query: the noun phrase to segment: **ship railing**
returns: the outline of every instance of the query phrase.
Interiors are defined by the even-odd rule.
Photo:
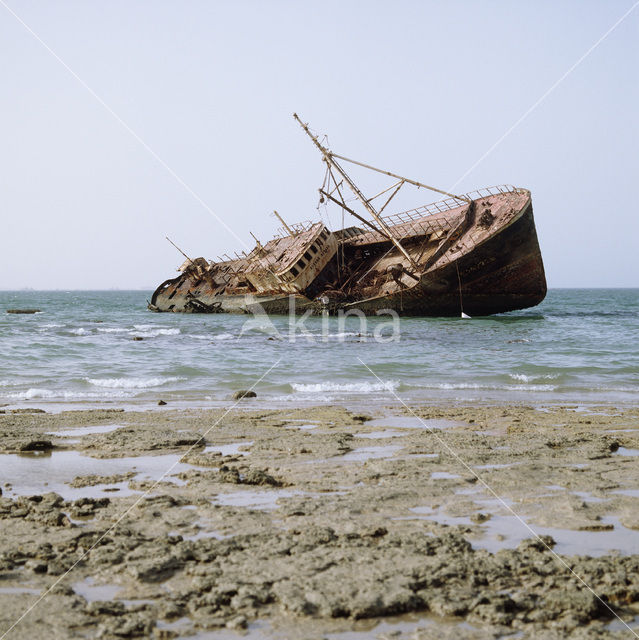
[[[467,201],[456,198],[448,198],[443,200],[428,204],[402,212],[382,217],[383,220],[390,226],[417,221],[425,217],[444,212],[467,205]],[[464,194],[467,198],[476,199],[496,195],[508,193],[519,192],[522,190],[511,185],[500,185],[496,186],[483,188]]]
[[[289,224],[289,228],[296,234],[305,232],[311,229],[311,228],[316,222],[308,220],[297,223]],[[275,238],[281,238],[290,236],[289,232],[285,228],[281,227],[276,230]]]

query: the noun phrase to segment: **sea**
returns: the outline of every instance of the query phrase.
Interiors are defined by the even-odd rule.
[[[551,289],[543,303],[532,309],[486,317],[465,318],[320,317],[297,317],[256,315],[152,313],[146,309],[150,291],[0,291],[0,405],[11,407],[38,407],[53,411],[94,406],[156,408],[160,399],[175,407],[208,407],[229,406],[233,392],[243,389],[255,391],[259,407],[304,406],[335,402],[367,407],[411,403],[449,403],[606,404],[623,405],[636,403],[639,398],[639,289]],[[37,308],[41,312],[31,315],[7,314],[11,308]]]

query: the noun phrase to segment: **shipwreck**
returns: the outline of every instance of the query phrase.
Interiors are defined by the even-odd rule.
[[[470,193],[456,195],[334,153],[294,114],[295,118],[318,149],[325,164],[325,175],[319,200],[338,206],[357,222],[352,226],[332,231],[320,220],[287,225],[275,211],[283,226],[278,235],[262,245],[255,237],[255,247],[249,252],[216,260],[186,257],[178,276],[164,281],[154,292],[148,309],[158,312],[223,313],[250,313],[256,304],[266,313],[312,312],[333,314],[356,309],[371,315],[390,308],[401,315],[425,316],[491,315],[535,306],[543,300],[548,289],[534,221],[530,190],[506,185],[484,188]],[[445,196],[440,201],[388,215],[384,212],[405,184],[428,189]],[[367,199],[342,166],[345,162],[382,174],[395,180],[391,186]],[[359,203],[360,212],[354,209],[354,201]]]

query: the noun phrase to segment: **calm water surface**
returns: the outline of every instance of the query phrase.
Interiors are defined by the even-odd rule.
[[[119,406],[156,404],[158,399],[186,405],[206,406],[224,404],[234,390],[251,387],[272,365],[279,363],[254,387],[260,399],[277,405],[339,401],[392,403],[391,389],[406,401],[490,401],[635,403],[639,386],[639,289],[551,290],[545,302],[533,309],[471,320],[420,318],[400,319],[400,341],[379,343],[373,336],[383,325],[389,333],[388,317],[370,319],[364,328],[358,318],[348,318],[341,327],[335,318],[323,330],[321,317],[310,318],[303,323],[310,336],[298,332],[291,342],[288,317],[252,320],[250,316],[155,314],[145,310],[151,292],[0,292],[0,403],[12,406],[46,406],[50,408],[109,403]],[[39,308],[43,312],[32,315],[7,315],[6,308]],[[381,380],[370,373],[360,360],[367,364]]]

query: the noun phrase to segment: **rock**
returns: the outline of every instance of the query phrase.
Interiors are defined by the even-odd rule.
[[[242,483],[250,485],[263,486],[273,486],[278,487],[282,486],[283,483],[261,469],[251,469],[243,476]]]
[[[610,531],[614,529],[614,525],[611,523],[589,523],[584,525],[580,526],[578,530],[583,531],[590,531],[594,532],[605,531]]]
[[[134,341],[142,341],[144,338],[140,336],[135,336],[131,339]]]
[[[35,573],[46,573],[48,568],[47,564],[35,559],[30,559],[25,564],[25,569],[33,571]]]
[[[521,542],[518,546],[518,549],[523,552],[530,550],[535,550],[541,552],[547,551],[556,545],[556,541],[549,535],[541,535],[536,538],[526,539]]]
[[[479,513],[474,513],[470,515],[470,520],[476,523],[482,523],[486,521],[490,518],[490,514],[488,514],[477,512]]]
[[[163,406],[167,405],[167,402],[161,399],[161,400],[158,401],[158,406]]]
[[[19,448],[20,451],[48,451],[53,449],[53,445],[51,441],[47,440],[30,440],[20,445]]]
[[[41,309],[7,309],[7,313],[10,314],[32,314],[39,313]]]
[[[232,484],[241,484],[242,481],[238,470],[234,468],[220,467],[220,472],[218,476],[220,482]]]
[[[244,398],[252,398],[257,396],[257,395],[254,391],[248,390],[239,390],[235,392],[234,392],[232,396],[232,399],[236,400]]]
[[[246,629],[248,623],[246,618],[242,614],[228,621],[226,627],[233,629]]]

